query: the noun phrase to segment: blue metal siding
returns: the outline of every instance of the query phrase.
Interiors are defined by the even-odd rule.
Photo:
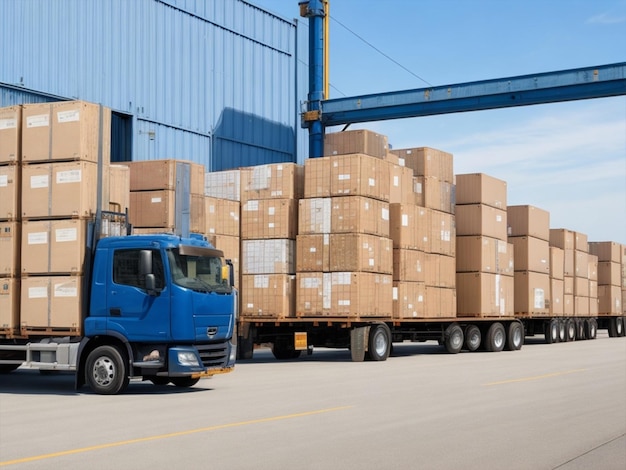
[[[296,108],[296,25],[242,0],[45,0],[3,0],[0,4],[0,44],[11,44],[10,53],[0,57],[0,107],[34,99],[39,93],[100,103],[133,117],[133,159],[184,158],[199,162],[215,170],[269,161],[296,161],[296,134],[301,134],[294,119]],[[148,129],[157,129],[155,139],[146,141]]]

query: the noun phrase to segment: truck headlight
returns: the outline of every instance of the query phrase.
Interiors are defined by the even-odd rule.
[[[193,352],[187,351],[179,351],[177,354],[178,361],[180,365],[187,366],[196,366],[196,367],[200,365],[197,356]]]

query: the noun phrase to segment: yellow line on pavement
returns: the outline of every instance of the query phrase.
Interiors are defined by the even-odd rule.
[[[512,379],[503,381],[494,382],[483,384],[485,386],[489,386],[506,384],[520,382],[524,382],[559,376],[586,371],[588,369],[576,369],[572,370],[547,374],[516,379]]]
[[[88,452],[110,448],[164,439],[229,428],[270,422],[290,419],[343,410],[351,408],[353,406],[344,406],[342,407],[330,408],[286,415],[258,419],[240,422],[230,423],[202,428],[165,434],[157,435],[134,439],[74,449],[52,453],[17,459],[0,462],[0,467],[5,466],[29,462]]]

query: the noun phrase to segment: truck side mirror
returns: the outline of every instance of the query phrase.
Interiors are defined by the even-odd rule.
[[[158,296],[159,292],[156,288],[156,284],[155,275],[151,273],[145,275],[145,286],[147,291],[149,295],[156,296]]]
[[[139,272],[139,276],[142,277],[148,274],[153,274],[152,265],[152,250],[141,250],[139,254],[139,264],[138,268]]]

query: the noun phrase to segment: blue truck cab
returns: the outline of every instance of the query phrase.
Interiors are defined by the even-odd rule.
[[[84,333],[77,352],[76,387],[87,383],[96,393],[113,394],[123,391],[134,376],[161,385],[170,383],[185,387],[194,385],[200,378],[232,371],[235,363],[236,348],[233,342],[237,313],[237,292],[232,283],[232,266],[225,264],[223,254],[201,237],[181,237],[169,234],[154,234],[100,238],[93,252],[87,311],[84,321]]]

